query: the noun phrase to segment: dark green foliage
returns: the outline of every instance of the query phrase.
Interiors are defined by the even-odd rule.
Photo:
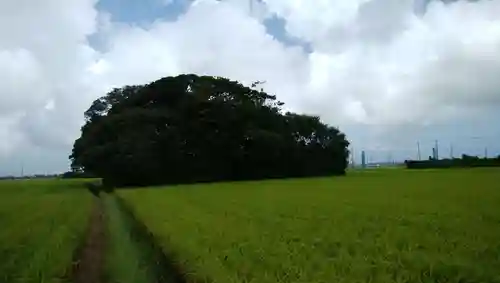
[[[283,114],[280,107],[284,104],[262,90],[246,87],[239,83],[225,78],[207,76],[182,75],[175,77],[167,77],[146,85],[126,87],[114,90],[95,101],[85,113],[86,123],[82,128],[82,135],[75,142],[71,158],[73,167],[102,177],[104,185],[121,186],[136,186],[162,184],[295,177],[319,175],[343,175],[347,166],[348,144],[345,135],[337,129],[321,123],[318,117],[288,113]]]
[[[474,156],[462,155],[462,158],[446,159],[434,160],[436,159],[429,158],[429,160],[418,161],[410,160],[405,161],[406,167],[409,169],[419,169],[442,168],[458,168],[481,167],[500,167],[500,156],[493,158],[481,158]]]

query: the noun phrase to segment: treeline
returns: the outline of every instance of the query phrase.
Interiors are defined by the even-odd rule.
[[[11,175],[7,176],[0,176],[0,180],[13,180],[32,179],[48,179],[57,178],[61,176],[62,175],[56,174],[33,174],[35,175],[16,176]]]
[[[446,159],[433,159],[418,161],[413,160],[409,160],[405,161],[405,164],[408,169],[420,169],[443,168],[456,168],[479,167],[500,167],[500,156],[493,158],[480,158],[476,156],[462,155],[462,158]]]
[[[61,175],[61,178],[66,179],[71,179],[88,178],[95,178],[97,177],[93,174],[89,172],[71,171],[67,171]]]
[[[345,135],[335,128],[322,123],[318,117],[298,114],[282,111],[283,102],[276,101],[276,97],[256,88],[259,82],[249,87],[225,78],[208,76],[181,75],[174,77],[167,77],[146,85],[128,86],[114,90],[94,101],[85,114],[86,123],[81,130],[81,137],[75,141],[71,157],[72,167],[102,178],[105,185],[116,186],[136,186],[181,183],[299,177],[325,175],[343,175],[347,167],[348,145]]]

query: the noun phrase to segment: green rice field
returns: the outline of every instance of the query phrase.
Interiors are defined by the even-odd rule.
[[[82,264],[93,267],[87,270],[96,273],[84,278],[105,278],[98,283],[209,282],[250,282],[261,283],[282,282],[299,283],[334,282],[479,283],[500,283],[500,169],[424,170],[376,170],[352,171],[345,177],[277,180],[188,185],[115,190],[114,194],[101,192],[99,198],[93,197],[83,184],[90,180],[32,180],[0,182],[0,282],[28,283],[43,282],[87,282],[72,276],[71,271],[79,247],[86,242],[100,242],[99,249],[88,245],[98,262],[82,256]],[[89,220],[98,207],[106,221],[92,225]],[[88,227],[104,231],[104,237],[93,238]]]
[[[68,270],[71,266],[74,251],[82,240],[87,224],[91,201],[91,195],[81,187],[80,183],[72,181],[50,180],[25,180],[21,181],[0,181],[0,282],[18,283],[39,282],[66,282],[68,278]]]
[[[193,185],[118,191],[118,195],[137,218],[145,224],[161,247],[184,273],[188,282],[344,282],[348,283],[361,282],[482,282],[487,283],[500,282],[500,169],[461,169],[457,170],[378,170],[354,171],[345,177]]]

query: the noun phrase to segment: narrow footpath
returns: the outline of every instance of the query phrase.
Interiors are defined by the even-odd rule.
[[[75,257],[72,269],[72,282],[77,283],[104,283],[104,273],[106,237],[106,228],[103,203],[99,197],[94,197],[94,202],[89,221],[88,228],[83,244],[75,254]]]
[[[83,242],[75,252],[71,273],[71,282],[76,283],[180,283],[186,283],[187,281],[178,267],[174,265],[171,258],[167,257],[143,223],[137,220],[120,199],[112,193],[93,193],[94,197],[94,203],[89,219],[88,228]]]

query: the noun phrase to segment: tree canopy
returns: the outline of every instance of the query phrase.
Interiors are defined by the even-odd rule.
[[[348,155],[348,140],[338,129],[322,123],[319,117],[282,112],[283,103],[276,100],[275,96],[257,89],[258,82],[249,87],[226,78],[188,74],[163,78],[149,84],[128,86],[115,89],[95,101],[84,114],[86,122],[81,130],[81,136],[75,141],[71,155],[72,167],[102,177],[105,183],[114,186],[132,186],[215,181],[297,177],[345,174]]]

